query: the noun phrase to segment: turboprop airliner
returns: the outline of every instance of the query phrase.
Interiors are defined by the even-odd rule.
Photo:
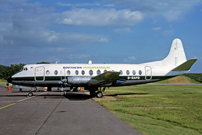
[[[102,97],[106,87],[110,87],[121,86],[142,84],[147,83],[154,82],[174,77],[185,73],[189,71],[191,67],[196,61],[198,59],[193,59],[187,60],[182,43],[180,39],[174,39],[171,46],[170,51],[166,58],[160,61],[151,62],[147,63],[139,64],[94,64],[90,61],[86,64],[39,64],[25,65],[20,72],[14,75],[7,80],[8,82],[16,85],[36,87],[47,87],[50,92],[52,87],[68,87],[72,88],[79,87],[84,87],[85,90],[89,90],[92,97],[96,96],[100,98]],[[33,96],[31,89],[27,96]]]

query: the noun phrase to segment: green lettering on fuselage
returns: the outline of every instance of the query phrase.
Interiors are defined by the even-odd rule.
[[[83,69],[110,69],[110,67],[83,67]]]

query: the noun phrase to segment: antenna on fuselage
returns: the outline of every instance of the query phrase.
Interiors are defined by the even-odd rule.
[[[60,61],[56,61],[55,64],[56,64]]]

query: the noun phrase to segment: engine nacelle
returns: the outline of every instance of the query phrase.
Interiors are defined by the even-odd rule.
[[[73,85],[86,84],[90,79],[91,81],[91,77],[68,77],[68,84],[75,84]]]

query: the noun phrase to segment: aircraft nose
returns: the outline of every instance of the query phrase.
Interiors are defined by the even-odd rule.
[[[7,80],[8,83],[12,83],[12,77],[9,77]]]

